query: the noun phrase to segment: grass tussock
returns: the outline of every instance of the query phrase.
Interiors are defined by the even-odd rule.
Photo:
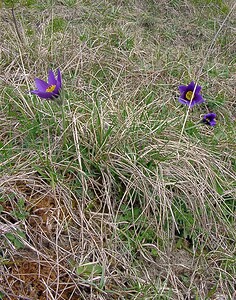
[[[236,169],[235,144],[235,53],[234,49],[235,5],[232,1],[78,1],[64,0],[57,3],[26,1],[23,6],[15,4],[13,12],[6,4],[1,8],[0,61],[0,230],[1,237],[0,266],[1,279],[0,299],[101,299],[235,299],[236,269],[235,229]],[[46,79],[48,68],[61,69],[63,77],[63,91],[59,100],[45,101],[27,93],[34,88],[34,77]],[[178,86],[194,80],[200,82],[206,102],[190,110],[178,103]],[[211,111],[217,113],[217,126],[213,128],[198,123],[204,114]]]

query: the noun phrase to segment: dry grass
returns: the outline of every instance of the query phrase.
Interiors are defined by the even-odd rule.
[[[187,299],[233,299],[235,295],[235,223],[236,178],[235,173],[235,76],[234,37],[235,27],[233,2],[208,1],[204,4],[190,1],[121,1],[64,1],[52,6],[45,2],[24,9],[16,6],[15,13],[21,39],[17,35],[9,9],[1,9],[0,103],[1,107],[0,142],[1,149],[0,170],[0,227],[1,241],[0,266],[1,298],[6,299]],[[38,99],[28,94],[35,77],[45,78],[49,67],[62,69],[64,89],[62,97],[63,105]],[[178,84],[196,80],[202,85],[207,103],[188,111],[179,105],[177,98]],[[208,110],[214,110],[218,117],[216,128],[201,127],[190,129]]]

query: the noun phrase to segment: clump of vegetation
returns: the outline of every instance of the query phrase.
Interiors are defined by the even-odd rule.
[[[32,1],[3,1],[1,9],[0,45],[1,49],[0,64],[0,232],[1,236],[0,267],[1,276],[0,299],[142,299],[233,299],[235,295],[235,227],[236,191],[235,122],[236,114],[234,100],[235,54],[233,50],[235,19],[235,6],[229,1],[119,1],[48,1],[38,2]]]

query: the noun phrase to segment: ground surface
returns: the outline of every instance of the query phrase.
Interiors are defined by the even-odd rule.
[[[124,299],[234,299],[236,288],[235,208],[236,190],[236,106],[235,102],[236,88],[236,4],[231,0],[108,1],[64,0],[52,2],[28,0],[16,2],[12,13],[10,1],[5,1],[0,10],[0,226],[0,299],[97,299],[101,300]],[[34,77],[46,80],[49,68],[62,70],[63,90],[59,100],[46,101],[29,94],[29,90],[35,89]],[[200,83],[205,102],[191,109],[178,102],[178,86],[192,81]],[[207,112],[217,113],[217,125],[213,127],[198,123]]]

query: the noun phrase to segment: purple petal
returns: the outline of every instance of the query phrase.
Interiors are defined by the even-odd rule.
[[[201,95],[199,94],[195,94],[195,96],[192,102],[193,104],[194,102],[194,105],[202,103],[205,101]]]
[[[53,94],[57,95],[58,97],[60,92],[60,87],[58,81],[56,84],[55,90],[54,88]]]
[[[192,81],[187,87],[187,91],[193,91],[195,86],[195,83]]]
[[[54,74],[52,70],[49,70],[48,80],[48,84],[51,85],[56,85],[56,81],[57,82]]]
[[[39,91],[45,92],[46,90],[49,86],[49,84],[42,80],[38,78],[35,78],[35,82],[36,86],[37,87]]]
[[[212,120],[216,118],[216,114],[214,113],[209,113],[205,115],[204,118],[206,119],[207,118],[212,119]]]
[[[195,88],[195,94],[199,94],[200,91],[202,87],[200,85],[196,85],[196,89],[195,87],[195,83],[192,81],[189,85],[185,86],[186,85],[180,85],[179,88],[180,93],[183,94],[187,92],[188,91],[193,91]]]
[[[211,122],[210,120],[210,126],[215,126],[216,124],[216,120],[212,120]]]
[[[180,93],[182,94],[186,92],[187,90],[187,86],[183,85],[180,85],[179,88]]]
[[[181,97],[179,97],[178,100],[180,103],[187,105],[189,105],[189,101],[186,100]]]
[[[52,99],[56,96],[52,93],[48,92],[43,92],[36,90],[30,92],[33,94],[35,94],[41,98],[46,99]]]
[[[202,87],[199,85],[197,85],[195,90],[195,94],[199,94],[201,90]]]
[[[61,73],[59,69],[57,71],[57,80],[55,90],[53,92],[54,94],[59,95],[60,91],[60,90],[62,87],[62,82]]]
[[[202,87],[199,85],[197,85],[192,81],[188,86],[188,90],[194,91],[195,88],[195,94],[199,94],[201,90]],[[195,87],[196,86],[196,89]]]
[[[32,94],[38,94],[39,91],[37,90],[28,91]]]
[[[190,104],[190,100],[189,103],[189,107],[191,108],[197,104],[199,103],[194,102],[194,99]]]

